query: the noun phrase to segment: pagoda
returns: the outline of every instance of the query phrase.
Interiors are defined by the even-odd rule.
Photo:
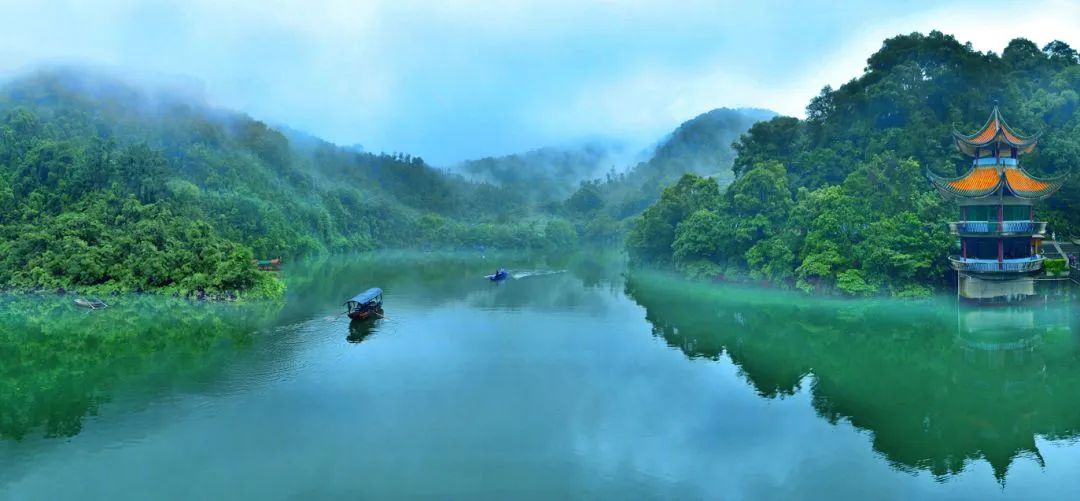
[[[1037,178],[1019,167],[1019,156],[1031,152],[1037,144],[1038,135],[1027,137],[1018,134],[1003,120],[996,105],[985,125],[977,133],[966,135],[954,131],[955,144],[961,152],[973,158],[972,168],[961,177],[949,179],[928,173],[931,182],[946,197],[956,201],[960,209],[960,221],[949,223],[951,232],[960,238],[960,254],[949,257],[951,265],[960,275],[960,291],[965,290],[965,281],[1008,280],[1027,277],[1041,270],[1044,258],[1039,250],[1046,231],[1046,223],[1034,220],[1034,204],[1056,192],[1065,182],[1067,174],[1051,178]]]

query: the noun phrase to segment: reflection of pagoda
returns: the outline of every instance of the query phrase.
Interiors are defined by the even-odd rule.
[[[781,398],[807,389],[817,415],[832,423],[845,422],[870,433],[872,445],[896,470],[926,471],[941,479],[964,472],[975,461],[985,461],[1001,483],[1017,459],[1044,465],[1038,441],[1073,442],[1080,436],[1080,408],[1070,396],[1080,384],[1080,333],[1072,301],[1034,302],[999,308],[956,308],[950,303],[792,301],[780,292],[733,294],[722,289],[711,293],[704,287],[633,276],[627,283],[627,294],[644,307],[656,334],[691,358],[729,359],[758,394],[766,398]]]
[[[961,255],[949,257],[952,267],[958,271],[960,295],[971,298],[1033,295],[1031,280],[1018,280],[1042,270],[1043,258],[1038,244],[1045,234],[1046,222],[1035,222],[1033,204],[1051,195],[1063,185],[1066,175],[1045,179],[1036,178],[1018,166],[1018,157],[1033,150],[1038,136],[1022,137],[1003,121],[996,106],[982,130],[972,135],[954,134],[957,147],[961,152],[974,158],[972,169],[959,178],[949,179],[929,174],[930,180],[941,193],[959,203],[961,220],[950,224],[951,231],[960,237]],[[1008,281],[1013,283],[986,284],[987,280]]]

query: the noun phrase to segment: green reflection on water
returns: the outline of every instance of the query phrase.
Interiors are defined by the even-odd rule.
[[[92,311],[75,307],[72,296],[0,296],[0,440],[21,440],[36,433],[46,438],[71,437],[81,433],[85,417],[94,415],[119,392],[129,397],[127,404],[143,406],[179,390],[205,391],[213,387],[229,364],[248,355],[245,350],[259,331],[327,316],[326,321],[338,318],[343,300],[371,286],[379,286],[396,295],[408,295],[431,306],[474,296],[474,300],[492,302],[491,307],[514,307],[538,301],[538,295],[507,287],[494,297],[492,284],[479,279],[499,266],[513,267],[518,273],[586,268],[595,284],[605,277],[617,276],[621,268],[618,256],[547,255],[541,256],[462,253],[391,252],[331,257],[293,264],[283,273],[288,284],[287,301],[232,304],[193,301],[156,296],[125,296],[109,299],[110,308]],[[362,342],[379,329],[381,321],[352,323],[343,336],[350,342]],[[554,289],[548,293],[551,301],[572,301],[574,297]],[[462,272],[476,275],[477,280],[461,280]],[[280,357],[253,363],[268,364],[280,362]]]
[[[638,273],[628,281],[625,292],[645,308],[655,333],[691,358],[728,356],[763,398],[784,398],[809,383],[815,413],[834,424],[842,419],[872,434],[873,447],[899,470],[925,470],[940,477],[961,472],[971,460],[986,459],[1001,480],[1016,457],[1029,456],[1043,462],[1034,439],[1072,439],[1080,432],[1080,405],[1072,398],[1080,382],[1080,358],[1071,325],[1075,320],[1069,301],[991,309],[963,307],[946,298],[917,302],[820,299],[786,292],[692,284],[656,274]]]
[[[280,307],[280,303],[216,304],[158,297],[126,296],[109,301],[112,307],[92,311],[75,307],[71,297],[0,296],[0,439],[20,440],[37,432],[48,438],[73,436],[81,432],[84,418],[97,414],[101,405],[111,400],[114,390],[121,386],[138,388],[147,401],[175,388],[212,386],[214,376],[241,347],[250,342],[252,333],[273,319]]]
[[[551,405],[529,416],[544,424],[574,420],[557,412],[586,412],[557,406],[587,388],[600,409],[618,393],[602,374],[611,367],[605,357],[613,354],[643,361],[643,367],[689,366],[724,357],[737,364],[741,376],[762,398],[786,398],[806,389],[818,418],[834,423],[844,421],[870,433],[873,448],[898,470],[930,472],[943,478],[958,473],[974,460],[987,460],[1001,479],[1017,457],[1030,456],[1041,462],[1035,438],[1074,439],[1080,428],[1080,405],[1071,399],[1080,380],[1080,357],[1071,327],[1075,320],[1069,302],[1009,308],[960,308],[950,297],[918,302],[822,299],[789,292],[693,283],[657,274],[635,273],[624,283],[622,260],[616,255],[535,256],[396,253],[339,257],[292,265],[283,272],[289,285],[287,303],[217,304],[149,297],[119,297],[112,308],[90,312],[73,307],[70,298],[0,298],[0,438],[25,443],[32,437],[70,437],[80,433],[87,416],[126,413],[178,393],[255,392],[271,385],[265,408],[292,418],[298,426],[318,421],[289,409],[296,389],[328,408],[349,405],[332,399],[361,382],[353,377],[370,367],[382,367],[385,377],[427,387],[417,374],[457,376],[472,370],[463,360],[502,370],[505,381],[490,381],[478,373],[457,391],[488,396],[534,381],[529,364],[539,361],[544,370],[566,370],[566,351],[587,347],[572,340],[611,339],[602,351],[586,353],[587,370],[571,389],[546,397]],[[334,320],[345,298],[374,285],[387,291],[387,321],[352,323]],[[646,327],[624,295],[641,306],[654,334],[691,359],[628,338],[595,336],[605,329]],[[476,322],[472,326],[519,325],[506,312],[526,311],[520,332],[483,332],[466,337],[440,319],[423,318],[429,310]],[[315,385],[255,377],[228,383],[227,369],[239,366],[250,376],[284,365],[319,382]],[[592,321],[590,329],[560,322],[572,336],[560,338],[523,324],[570,312]],[[460,366],[418,367],[410,352],[457,349]],[[539,277],[493,284],[482,279],[498,266]],[[417,425],[408,436],[426,444],[448,439],[445,430]],[[378,404],[389,409],[410,408],[409,393],[379,392]],[[492,433],[514,427],[493,411],[482,416]],[[490,358],[509,353],[523,357],[513,364],[493,363]],[[605,300],[626,305],[621,317],[607,311]],[[333,442],[340,438],[312,431],[311,440]],[[34,453],[30,448],[12,453],[12,464]],[[456,401],[448,401],[443,410],[466,413]],[[306,363],[289,364],[294,349]],[[446,365],[440,355],[418,359]],[[676,398],[693,400],[697,388]],[[389,413],[384,425],[404,419]],[[612,440],[635,441],[633,432]],[[491,410],[500,404],[474,399]],[[768,435],[767,424],[753,432]],[[382,388],[369,379],[365,388]],[[370,439],[381,447],[396,444]],[[532,347],[522,354],[509,348]]]

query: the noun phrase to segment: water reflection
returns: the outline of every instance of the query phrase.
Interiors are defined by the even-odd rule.
[[[358,344],[369,338],[379,330],[377,324],[383,321],[379,319],[371,320],[354,320],[350,322],[346,339],[350,343]]]
[[[616,254],[505,254],[397,252],[326,258],[302,263],[285,270],[288,285],[287,306],[281,322],[302,321],[315,315],[333,313],[326,309],[369,287],[379,287],[384,290],[387,309],[405,301],[431,308],[454,303],[464,303],[470,306],[501,309],[578,307],[596,299],[587,290],[594,287],[609,287],[614,292],[621,292],[622,257]],[[503,282],[492,282],[485,277],[496,267],[508,268],[513,277]],[[571,283],[576,287],[559,287],[554,284]],[[586,284],[586,291],[576,285]]]
[[[326,321],[338,317],[341,301],[370,286],[382,286],[389,299],[388,310],[405,301],[427,307],[458,301],[485,308],[577,307],[596,298],[578,292],[567,293],[543,280],[578,280],[567,274],[531,277],[498,288],[482,277],[494,262],[531,270],[590,269],[590,280],[597,284],[618,273],[619,259],[607,259],[604,266],[592,266],[591,262],[575,256],[487,256],[476,254],[391,253],[329,258],[290,266],[285,272],[288,285],[287,301],[239,304],[204,303],[154,296],[124,296],[110,302],[111,308],[93,311],[75,308],[70,297],[0,296],[0,440],[21,440],[27,437],[64,438],[80,434],[85,418],[98,415],[103,405],[123,393],[126,406],[144,407],[181,389],[201,393],[224,383],[221,373],[243,356],[255,365],[277,366],[304,342],[283,343],[268,356],[248,350],[256,335],[275,326],[301,326],[317,318],[318,328],[345,329],[343,323]],[[345,338],[350,343],[369,341],[387,326],[388,318],[349,324]]]
[[[641,273],[627,282],[627,293],[645,308],[655,333],[691,358],[727,356],[740,367],[743,377],[766,399],[792,395],[808,381],[816,414],[833,423],[843,420],[871,433],[873,446],[898,470],[927,471],[942,477],[961,472],[971,460],[987,460],[1001,481],[1015,459],[1027,456],[1042,464],[1035,437],[1053,440],[1076,438],[1080,429],[1080,403],[1070,398],[1080,381],[1080,361],[1071,327],[1074,317],[1069,300],[993,309],[958,307],[955,301],[943,299],[918,303],[819,300],[782,293],[692,285]]]
[[[101,405],[112,400],[116,387],[139,388],[131,402],[139,406],[179,385],[210,385],[229,359],[250,342],[252,333],[274,317],[280,306],[277,302],[243,306],[199,303],[176,299],[131,296],[111,301],[111,308],[91,311],[76,308],[67,297],[0,297],[0,439],[20,440],[37,432],[47,438],[71,437],[82,431],[84,417],[98,414]]]

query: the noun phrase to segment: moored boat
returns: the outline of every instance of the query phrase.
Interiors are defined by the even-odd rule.
[[[260,271],[280,271],[281,267],[282,261],[280,257],[272,259],[266,260],[255,260],[255,264]]]
[[[372,288],[357,295],[345,302],[348,317],[353,320],[364,320],[376,316],[382,317],[382,297],[383,291],[379,288]]]

